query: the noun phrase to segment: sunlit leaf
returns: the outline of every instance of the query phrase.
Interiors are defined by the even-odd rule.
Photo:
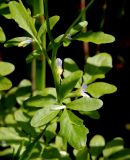
[[[122,138],[121,137],[117,137],[112,140],[113,141],[108,142],[104,150],[103,149],[103,153],[104,157],[108,157],[117,152],[123,149],[124,149],[124,142]]]
[[[12,83],[8,78],[4,77],[0,77],[0,91],[3,90],[7,90],[12,87]]]
[[[75,63],[73,59],[69,58],[65,58],[64,61],[64,69],[63,76],[66,77],[72,74],[72,72],[78,71],[79,69],[78,65]]]
[[[7,126],[8,125],[12,125],[16,124],[16,122],[14,118],[14,116],[11,112],[10,114],[7,114],[4,120]]]
[[[50,27],[51,31],[53,28],[59,20],[60,18],[60,17],[56,15],[54,16],[53,16],[49,18]],[[44,22],[41,26],[38,32],[38,35],[41,39],[42,41],[43,33],[44,35],[47,31],[46,21],[44,21]]]
[[[113,85],[108,83],[102,82],[97,82],[93,83],[89,85],[88,84],[87,92],[91,95],[96,98],[98,98],[106,94],[110,94],[115,92],[117,90],[116,86]]]
[[[56,117],[56,116],[59,112],[59,110],[54,110],[53,108],[57,107],[57,105],[52,105],[50,106],[42,108],[44,109],[39,109],[34,115],[31,121],[31,125],[34,127],[37,127],[42,126],[48,123]]]
[[[33,40],[29,37],[17,37],[12,39],[11,39],[7,41],[6,42],[4,45],[6,47],[18,46],[19,47],[25,47],[31,43],[32,43]]]
[[[32,97],[31,97],[24,102],[25,106],[32,107],[45,107],[51,104],[55,104],[56,102],[55,96],[54,98],[52,95],[43,96],[39,95],[37,95]]]
[[[62,100],[70,91],[71,93],[71,91],[75,86],[79,80],[82,76],[83,72],[82,74],[82,71],[77,71],[73,72],[70,76],[67,77],[62,80],[61,85],[59,89],[59,95]]]
[[[26,116],[24,114],[21,109],[19,109],[15,112],[14,116],[16,120],[17,121],[24,122],[28,122],[29,120],[30,119]]]
[[[37,133],[35,129],[33,129],[35,128],[30,125],[30,118],[20,109],[18,109],[14,114],[15,120],[16,120],[19,127],[20,129],[21,127],[21,130],[25,133],[27,133],[25,134],[33,137],[36,137],[37,135]]]
[[[78,99],[77,99],[68,104],[67,103],[67,107],[73,110],[84,111],[93,111],[98,109],[102,107],[103,103],[100,99],[93,98],[83,97]]]
[[[7,148],[5,149],[0,151],[0,157],[5,157],[3,156],[11,155],[13,152],[13,148]]]
[[[64,60],[64,64],[63,68],[64,66],[63,76],[65,77],[69,76],[74,72],[79,70],[79,67],[78,66],[73,59],[69,58],[65,58]],[[80,79],[76,85],[75,87],[78,88],[80,88],[82,82],[82,78],[80,78]]]
[[[87,21],[83,21],[81,22],[80,22],[72,28],[71,29],[69,32],[69,34],[73,35],[80,31],[88,25],[88,22]]]
[[[18,134],[18,132],[16,132],[16,130],[14,128],[10,127],[6,128],[8,127],[0,127],[0,139],[1,143],[3,141],[5,141],[5,143],[10,144],[19,144],[21,141],[26,140],[28,139],[24,137],[23,137]]]
[[[130,158],[130,148],[125,148],[117,152],[110,156],[109,160],[129,160]]]
[[[85,148],[78,150],[77,151],[76,156],[76,160],[90,160],[90,155],[88,150],[85,146]]]
[[[49,143],[56,135],[57,123],[55,122],[53,122],[49,125],[48,126],[46,129],[44,134],[46,139],[46,142]]]
[[[71,146],[77,149],[80,149],[86,146],[87,136],[88,132],[89,132],[87,128],[83,125],[83,121],[78,117],[70,111],[64,110],[62,116],[61,114],[60,123],[60,135],[64,137],[68,142]]]
[[[0,61],[0,76],[4,76],[8,75],[13,72],[15,68],[14,65],[8,62],[6,62]]]
[[[99,78],[101,78],[99,79],[105,78],[105,74],[112,68],[112,58],[110,54],[103,52],[104,53],[99,53],[92,57],[88,57],[87,60],[87,62],[85,66],[85,73],[83,77],[84,79],[84,83],[86,83],[87,84],[92,82]]]
[[[6,37],[4,32],[2,28],[0,26],[0,43],[2,43],[6,41]]]
[[[95,137],[94,135],[90,141],[89,145],[90,147],[89,152],[91,153],[92,159],[96,159],[102,152],[103,149],[105,145],[105,140],[103,136],[99,135],[95,135]]]
[[[35,95],[45,96],[50,95],[54,97],[56,97],[56,89],[52,87],[47,87],[43,89],[39,91],[39,90],[33,93],[35,93]]]
[[[29,80],[25,79],[24,79],[19,83],[18,88],[16,92],[16,99],[18,103],[18,104],[22,105],[24,101],[30,97],[31,95],[31,88],[32,90],[31,82]]]
[[[70,45],[71,41],[71,39],[66,39],[68,38],[64,39],[63,44],[64,47],[68,47]]]
[[[115,41],[115,37],[109,34],[107,34],[103,32],[99,31],[100,32],[93,32],[89,31],[87,32],[83,32],[73,38],[73,39],[86,42],[91,42],[96,44],[100,44],[111,43]]]
[[[11,17],[8,4],[4,2],[2,3],[1,1],[0,8],[0,15],[1,15],[8,19],[11,19]]]
[[[27,145],[26,146],[25,150],[23,152],[20,156],[19,160],[26,160],[24,159],[29,160],[30,160],[30,158],[33,152],[33,150],[38,142],[38,140],[41,136],[37,137],[32,141],[34,142],[32,142]]]
[[[9,8],[11,13],[11,17],[17,22],[20,27],[26,31],[34,38],[36,38],[37,33],[34,25],[34,20],[30,15],[30,14],[26,9],[22,3],[19,3],[15,1],[11,1],[10,3],[9,1]]]

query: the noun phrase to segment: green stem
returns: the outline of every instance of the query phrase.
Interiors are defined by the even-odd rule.
[[[89,58],[89,43],[87,42],[83,42],[83,50],[85,58],[85,60],[88,56]],[[85,9],[85,7],[87,4],[86,5],[86,0],[80,0],[81,11]],[[84,12],[84,14],[82,16],[82,20],[85,21],[86,21],[86,12]],[[86,32],[87,31],[87,27],[86,27],[81,31]]]
[[[32,62],[31,67],[31,72],[32,86],[32,96],[36,88],[36,78],[35,80],[36,74],[36,61],[35,58]]]
[[[59,48],[53,48],[52,55],[52,59],[51,68],[54,80],[55,88],[56,86],[57,98],[59,102],[59,97],[58,99],[59,95],[59,91],[60,81],[59,76],[57,72],[56,60],[57,50]]]
[[[36,15],[40,14],[38,15],[43,16],[44,14],[44,7],[43,3],[44,5],[43,0],[33,0],[33,11],[35,15]]]
[[[91,0],[87,6],[81,11],[79,15],[69,27],[62,38],[61,39],[59,43],[59,46],[60,44],[64,39],[67,35],[71,29],[72,28],[73,28],[82,17],[88,10],[95,0]]]
[[[60,80],[58,75],[57,72],[56,59],[58,47],[54,41],[51,30],[50,31],[50,26],[48,12],[48,1],[46,0],[44,0],[45,10],[46,22],[47,26],[47,30],[49,38],[52,44],[52,55],[51,64],[51,68],[54,80],[54,82],[56,89],[57,93],[57,97],[60,97],[58,96],[59,94],[59,90]]]
[[[44,0],[45,10],[46,21],[47,27],[48,35],[53,47],[55,47],[55,43],[51,32],[49,20],[48,9],[48,0]]]
[[[36,62],[33,62],[32,67],[32,74],[33,80],[32,78],[33,85],[32,83],[33,90],[41,90],[45,88],[46,84],[46,60],[45,55],[43,52],[39,57],[38,59],[34,60]],[[38,23],[42,24],[44,21],[44,5],[43,0],[33,0],[33,13],[34,15],[38,15],[39,17],[37,19]],[[43,46],[45,53],[46,51],[46,33],[43,38],[43,42],[42,46]],[[35,46],[34,47],[35,49]]]

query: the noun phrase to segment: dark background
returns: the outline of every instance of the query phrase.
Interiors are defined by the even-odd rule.
[[[130,0],[95,0],[95,1],[89,10],[86,14],[86,19],[88,22],[88,30],[98,31],[101,30],[114,36],[115,36],[116,40],[114,43],[101,45],[99,50],[102,52],[107,52],[111,54],[113,59],[113,67],[111,71],[106,75],[105,81],[112,84],[116,85],[118,89],[116,93],[108,95],[103,96],[102,99],[104,102],[104,106],[99,110],[101,116],[99,120],[85,119],[85,123],[88,127],[90,131],[90,136],[97,134],[102,134],[107,140],[111,140],[112,138],[120,136],[124,138],[125,145],[130,147],[130,130],[126,129],[126,124],[130,123],[130,105],[129,101],[130,85],[130,30],[130,23],[129,25],[130,17]],[[69,26],[74,20],[80,12],[80,0],[49,0],[49,15],[60,15],[60,20],[53,31],[54,37],[58,36],[60,34],[64,33]],[[23,79],[26,78],[30,78],[28,68],[29,68],[25,61],[26,57],[31,50],[31,47],[22,48],[18,48],[14,47],[8,49],[4,48],[2,44],[0,44],[0,53],[2,60],[12,62],[16,68],[14,72],[9,76],[15,86]],[[83,50],[82,43],[78,42],[74,42],[67,48],[60,48],[58,55],[61,58],[70,57],[74,59],[81,69],[83,68],[85,59]],[[8,39],[18,36],[22,36],[26,33],[22,29],[18,28],[17,24],[11,20],[6,20],[4,17],[0,16],[0,25],[6,33],[7,40]],[[92,56],[96,53],[96,45],[90,44],[89,43],[90,51],[89,55]],[[52,82],[49,71],[48,69],[47,85],[50,86]],[[104,24],[101,29],[100,26],[102,18],[104,19]],[[106,9],[104,14],[103,10],[103,6],[106,2]],[[86,0],[86,4],[88,4],[89,0]],[[31,7],[26,2],[25,5]]]

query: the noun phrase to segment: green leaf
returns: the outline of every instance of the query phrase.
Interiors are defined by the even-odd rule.
[[[115,37],[109,34],[107,34],[103,32],[99,31],[100,32],[95,32],[90,31],[86,32],[83,32],[79,34],[72,39],[77,40],[85,42],[91,42],[96,44],[100,44],[111,43],[115,41]]]
[[[22,131],[27,135],[29,136],[36,137],[37,135],[37,133],[34,127],[31,126],[29,120],[30,122],[30,118],[27,116],[29,115],[27,115],[20,109],[18,109],[14,114],[15,119],[17,122],[17,124]]]
[[[56,102],[55,96],[54,98],[52,95],[43,96],[39,95],[35,95],[37,96],[34,96],[28,99],[24,102],[25,106],[30,107],[45,107],[49,105],[57,103]]]
[[[0,4],[0,15],[3,15],[5,18],[10,19],[11,19],[11,16],[9,11],[9,7],[7,3],[4,2]]]
[[[42,41],[43,36],[47,31],[46,21],[44,21],[44,22],[41,26],[38,32],[38,35],[41,39]],[[59,20],[60,18],[60,17],[56,15],[54,16],[53,16],[49,18],[50,27],[51,31],[53,28]]]
[[[112,59],[111,55],[105,52],[101,52],[103,53],[99,53],[92,57],[88,57],[87,59],[87,63],[91,64],[98,67],[104,67],[112,68]],[[104,68],[103,71],[109,71],[105,69],[107,68]]]
[[[56,136],[57,123],[55,122],[51,122],[53,123],[49,124],[44,133],[46,140],[45,138],[47,144],[48,143]],[[54,118],[54,120],[55,120],[55,119]]]
[[[11,88],[6,94],[5,99],[5,104],[4,105],[9,109],[13,108],[16,104],[16,94],[15,94],[17,90],[17,87],[15,87]]]
[[[57,148],[55,148],[51,146],[47,147],[43,150],[42,158],[43,156],[44,158],[45,159],[49,159],[47,160],[52,159],[57,159],[58,158],[59,159],[60,158],[60,154]]]
[[[67,140],[60,136],[61,135],[56,135],[55,140],[55,146],[59,149],[57,150],[66,151],[67,151]],[[68,152],[66,152],[66,153],[67,153]],[[63,152],[63,154],[64,154],[64,153]]]
[[[0,43],[2,43],[6,41],[6,37],[2,28],[0,26]]]
[[[79,149],[83,148],[87,145],[86,144],[87,137],[86,137],[89,131],[88,130],[83,124],[83,121],[78,117],[70,111],[64,110],[61,116],[60,121],[60,135],[67,140],[70,145],[74,148]]]
[[[57,44],[60,42],[64,35],[65,34],[62,34],[60,35],[54,39],[54,42]],[[47,48],[47,50],[49,50],[53,47],[52,46],[51,42],[50,42]]]
[[[6,128],[8,127],[0,127],[0,141],[3,142],[5,141],[5,143],[10,144],[19,144],[21,141],[26,140],[28,140],[26,138],[19,135],[14,128],[10,127]]]
[[[4,77],[0,77],[0,91],[3,90],[7,90],[11,88],[12,87],[12,83],[8,78]]]
[[[31,95],[31,88],[32,90],[31,86],[31,82],[29,80],[25,79],[23,79],[18,86],[18,88],[16,92],[16,99],[18,103],[18,104],[22,105],[24,101],[30,97]]]
[[[57,107],[57,105],[52,105],[47,107],[46,107],[37,111],[34,115],[31,121],[31,126],[35,127],[39,127],[44,125],[48,123],[54,119],[56,117],[60,110],[55,110],[55,107]]]
[[[75,86],[79,80],[82,76],[83,72],[82,74],[82,71],[77,71],[73,72],[70,76],[68,76],[62,80],[61,85],[59,89],[59,94],[61,101],[69,92],[73,91],[72,90]]]
[[[70,45],[71,41],[71,39],[67,38],[66,37],[63,41],[63,45],[64,47],[68,47]]]
[[[80,31],[88,25],[88,22],[87,21],[83,21],[81,22],[80,22],[72,28],[71,29],[69,32],[70,35],[73,35]]]
[[[78,99],[77,99],[68,104],[67,103],[67,108],[69,108],[73,110],[84,111],[93,111],[98,109],[102,107],[103,103],[100,99],[98,99],[87,97],[83,97]]]
[[[113,141],[108,142],[104,150],[103,151],[103,155],[104,157],[108,157],[117,152],[123,149],[124,149],[124,142],[122,138],[118,137],[117,137],[112,140]]]
[[[8,75],[13,72],[15,68],[14,65],[8,62],[4,62],[0,61],[0,76],[4,76]]]
[[[4,121],[6,125],[12,125],[16,124],[16,122],[14,118],[14,115],[11,113],[10,113],[6,114],[6,113],[7,112],[3,113],[7,115],[4,115],[5,117]]]
[[[56,96],[56,89],[52,87],[47,87],[43,89],[39,91],[39,90],[35,92],[35,95],[46,96],[50,95],[56,98],[57,94]]]
[[[110,94],[115,92],[117,89],[114,85],[108,83],[102,82],[97,82],[93,83],[89,85],[88,84],[87,91],[91,96],[92,96],[96,98],[98,98],[106,94]]]
[[[16,24],[17,22],[19,26],[26,31],[34,38],[36,38],[37,33],[34,25],[34,20],[30,15],[30,14],[26,9],[20,0],[21,3],[19,3],[15,1],[11,1],[10,3],[9,1],[9,8],[11,13],[11,17],[16,21]]]
[[[89,145],[90,147],[89,151],[92,157],[92,159],[96,159],[102,152],[103,149],[105,145],[105,140],[103,136],[99,135],[95,135],[95,137],[94,135],[90,141]]]
[[[37,145],[39,138],[42,136],[40,135],[34,139],[33,142],[32,142],[27,145],[26,146],[25,150],[23,151],[22,156],[21,154],[19,160],[26,160],[24,159],[29,160],[30,160],[30,158],[33,152],[33,150],[36,146],[36,143]]]
[[[13,148],[8,148],[8,147],[5,149],[0,151],[0,157],[3,157],[8,155],[12,155],[13,151]]]
[[[65,77],[69,76],[74,72],[79,70],[79,67],[78,66],[73,59],[69,58],[65,58],[64,61],[64,69],[63,76]],[[81,87],[82,79],[81,77],[80,79],[76,85],[76,88],[80,88]]]
[[[87,83],[91,83],[97,79],[100,78],[100,79],[105,78],[105,74],[112,68],[112,58],[110,54],[103,52],[104,53],[99,53],[92,57],[88,57],[87,60],[87,64],[86,62],[84,73],[85,71],[84,77],[83,75],[84,81],[84,83],[89,84]]]
[[[100,115],[98,111],[96,110],[94,111],[80,111],[81,114],[86,115],[91,118],[95,119],[99,119],[100,117]]]
[[[25,115],[21,109],[17,109],[19,110],[15,111],[14,116],[16,121],[27,122],[29,121],[29,118],[26,116]]]
[[[11,47],[16,46],[21,47],[25,47],[34,41],[29,37],[15,37],[17,38],[13,38],[7,41],[6,42],[4,45],[6,47]]]
[[[65,58],[64,61],[64,69],[63,76],[65,77],[69,76],[74,72],[79,70],[79,68],[77,64],[75,63],[73,59],[69,58]]]
[[[110,156],[109,160],[129,160],[130,158],[130,148],[126,148],[124,149],[123,149]]]
[[[32,62],[32,60],[37,58],[38,57],[42,54],[41,50],[33,50],[26,58],[26,62],[28,63]]]
[[[85,146],[85,148],[78,150],[76,154],[76,160],[90,160],[90,155],[88,150]]]

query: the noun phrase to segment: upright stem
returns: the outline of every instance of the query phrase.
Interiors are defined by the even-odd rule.
[[[46,60],[44,54],[42,54],[35,60],[33,60],[32,65],[32,88],[33,92],[35,90],[43,90],[41,89],[45,88],[46,84]],[[42,24],[44,21],[44,4],[43,0],[33,0],[33,14],[37,16],[38,14],[37,22],[38,20],[38,23]],[[43,37],[43,43],[42,45],[45,51],[46,51],[46,33]],[[35,48],[35,46],[32,47]]]
[[[85,57],[85,60],[89,55],[89,44],[87,42],[83,42],[83,49]],[[86,4],[85,0],[80,0],[80,6],[81,12],[84,10],[87,5]],[[82,16],[82,20],[85,21],[86,19],[86,12],[84,12],[84,14]],[[87,27],[83,29],[83,32],[86,32],[87,31]]]
[[[51,64],[51,68],[54,80],[54,83],[56,88],[57,94],[57,99],[59,96],[58,97],[59,94],[59,90],[60,80],[58,74],[57,76],[57,72],[56,59],[58,47],[55,43],[50,29],[50,26],[48,12],[48,0],[44,0],[45,10],[46,19],[47,29],[48,35],[50,40],[52,44],[52,55]],[[58,100],[59,102],[59,99]]]
[[[102,8],[102,13],[101,22],[99,27],[99,31],[100,29],[102,32],[104,25],[105,21],[105,17],[107,6],[107,1],[105,0],[103,5]],[[96,48],[96,53],[99,53],[100,51],[100,45],[98,44]]]
[[[92,4],[93,4],[95,0],[91,0],[85,8],[81,11],[79,15],[69,27],[62,38],[61,39],[59,43],[61,43],[63,40],[67,35],[73,26],[77,24],[77,23],[88,10]]]

